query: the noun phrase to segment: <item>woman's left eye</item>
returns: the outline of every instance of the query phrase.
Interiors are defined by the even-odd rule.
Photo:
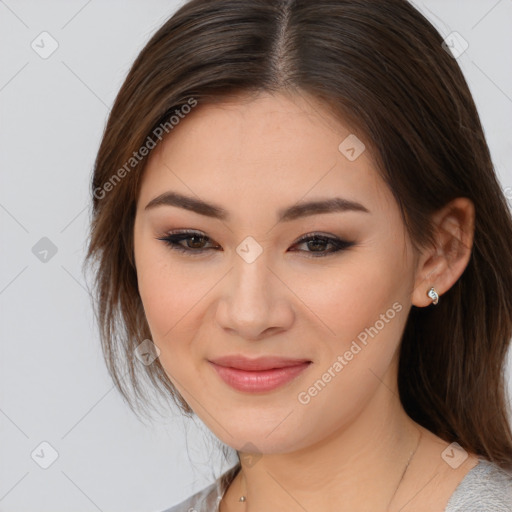
[[[313,255],[309,257],[320,257],[339,252],[347,249],[355,244],[355,242],[348,241],[337,237],[323,235],[321,234],[308,234],[303,237],[293,245],[306,244],[310,251],[303,251]],[[329,251],[322,252],[321,249],[329,245],[333,248]]]
[[[219,249],[219,246],[209,247],[204,247],[204,244],[208,243],[211,239],[202,233],[194,231],[183,231],[172,233],[167,236],[157,238],[166,243],[171,249],[192,255],[199,255],[210,249]],[[312,233],[304,236],[296,242],[292,247],[305,244],[310,250],[309,251],[299,250],[298,252],[310,253],[312,257],[320,257],[335,253],[353,246],[354,242],[347,241],[336,237],[323,235],[318,233]],[[322,250],[331,245],[331,250],[326,251]],[[181,245],[184,240],[187,245]]]

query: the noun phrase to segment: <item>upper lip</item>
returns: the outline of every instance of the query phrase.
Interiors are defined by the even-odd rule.
[[[285,358],[273,356],[266,356],[252,359],[241,355],[232,355],[230,356],[225,356],[210,360],[210,362],[221,366],[250,371],[258,371],[289,367],[311,362],[309,359],[299,359]]]

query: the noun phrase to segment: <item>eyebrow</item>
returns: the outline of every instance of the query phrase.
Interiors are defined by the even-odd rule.
[[[327,213],[354,211],[367,213],[371,213],[367,208],[358,202],[338,197],[328,199],[311,201],[293,205],[278,211],[278,222],[285,222],[312,215]],[[151,200],[145,207],[145,211],[161,206],[173,206],[182,208],[196,213],[205,216],[225,221],[229,220],[230,216],[227,210],[217,205],[189,196],[184,195],[176,192],[165,192]]]

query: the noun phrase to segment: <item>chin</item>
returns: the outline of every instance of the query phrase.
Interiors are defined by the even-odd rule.
[[[282,414],[287,410],[283,408],[274,416],[263,418],[261,412],[256,411],[252,414],[236,413],[236,420],[231,416],[224,418],[216,418],[216,420],[201,418],[220,441],[234,449],[245,453],[266,454],[275,454],[292,452],[308,444],[307,438],[310,437],[303,427],[299,428],[291,419],[292,413],[289,418],[285,419],[288,413]],[[224,430],[220,425],[225,426]]]

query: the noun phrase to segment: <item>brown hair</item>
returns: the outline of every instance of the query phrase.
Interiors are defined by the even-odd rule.
[[[133,226],[139,183],[147,158],[127,171],[126,164],[152,132],[192,98],[200,104],[221,101],[234,93],[305,93],[325,104],[370,148],[378,170],[394,194],[415,249],[434,242],[431,215],[457,196],[472,199],[476,213],[473,251],[464,273],[434,308],[411,308],[401,343],[398,380],[401,402],[410,417],[440,437],[507,468],[512,468],[512,435],[508,418],[504,365],[512,334],[512,219],[506,199],[497,180],[477,110],[467,84],[455,59],[442,47],[443,39],[431,23],[406,0],[289,0],[192,0],[180,8],[154,35],[136,59],[114,103],[96,159],[92,184],[92,214],[90,240],[86,261],[95,261],[95,305],[106,362],[115,384],[134,412],[130,386],[140,410],[149,403],[140,378],[145,375],[162,396],[173,399],[186,414],[193,412],[173,386],[157,358],[152,365],[139,364],[133,356],[135,347],[151,336],[138,291],[133,255]],[[124,165],[125,172],[113,183],[113,174]],[[130,381],[126,386],[122,379],[127,373]]]

